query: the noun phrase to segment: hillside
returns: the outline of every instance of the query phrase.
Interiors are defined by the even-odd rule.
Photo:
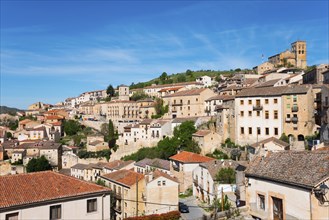
[[[16,115],[17,110],[18,111],[22,111],[22,110],[15,108],[4,106],[0,106],[0,114],[7,114]]]
[[[220,71],[210,70],[196,70],[198,71],[187,70],[186,72],[173,74],[169,75],[165,72],[163,73],[158,77],[149,81],[145,82],[132,83],[130,86],[130,89],[144,88],[153,84],[161,85],[162,84],[167,84],[183,82],[195,81],[198,77],[206,75],[212,77],[218,77],[221,75],[225,75],[225,76],[229,75],[233,75],[238,72],[242,72],[241,71],[241,69],[237,69],[235,70]],[[251,70],[242,70],[244,72],[248,72]]]

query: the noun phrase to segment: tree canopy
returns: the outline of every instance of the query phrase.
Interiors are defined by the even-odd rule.
[[[69,121],[65,121],[63,125],[64,127],[64,131],[66,134],[71,136],[76,134],[81,130],[81,126],[79,122],[74,120],[67,120]]]
[[[110,84],[107,88],[106,93],[109,95],[107,96],[113,97],[115,95],[115,91],[114,87]]]
[[[26,167],[26,169],[28,173],[32,172],[36,172],[41,171],[50,170],[52,169],[50,164],[48,160],[44,157],[46,156],[42,156],[38,158],[32,158],[28,163]]]
[[[235,170],[231,168],[224,168],[220,169],[216,175],[216,181],[217,181],[224,184],[231,184],[235,183]]]

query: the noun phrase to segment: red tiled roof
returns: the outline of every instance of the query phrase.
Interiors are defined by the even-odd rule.
[[[32,121],[33,120],[27,119],[25,119],[21,121],[20,120],[19,124],[26,124]]]
[[[203,156],[195,153],[184,151],[181,152],[169,158],[171,160],[173,160],[185,163],[201,163],[210,161],[215,159],[209,157]]]
[[[3,208],[15,206],[40,202],[51,200],[95,193],[110,193],[109,189],[68,176],[51,171],[47,171],[43,172],[37,172],[33,173],[4,176],[0,176],[0,186],[1,190],[0,205],[0,209]]]
[[[60,121],[52,123],[50,123],[54,126],[61,126],[62,124],[62,122]]]
[[[136,176],[139,182],[141,180],[144,178],[144,175],[130,170],[119,170],[108,174],[102,175],[102,177],[111,181],[117,182],[130,187],[131,186],[135,184],[136,184]]]
[[[58,119],[62,119],[65,117],[58,115],[49,115],[45,117],[47,121],[48,120]]]

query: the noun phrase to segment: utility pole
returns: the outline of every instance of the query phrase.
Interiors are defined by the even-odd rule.
[[[223,187],[221,189],[221,211],[224,211],[224,200]]]
[[[138,215],[138,175],[136,175],[136,218]]]

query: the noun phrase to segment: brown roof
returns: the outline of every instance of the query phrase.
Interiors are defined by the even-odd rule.
[[[227,95],[217,95],[215,96],[214,96],[206,100],[206,101],[219,100],[230,100],[234,99],[235,96]]]
[[[61,120],[64,119],[64,116],[56,115],[48,115],[44,118],[47,120],[52,120],[56,119],[59,120],[57,119]]]
[[[195,136],[203,137],[211,133],[211,131],[209,130],[199,130],[192,135]]]
[[[204,156],[194,153],[185,151],[181,151],[181,152],[175,155],[170,157],[169,159],[185,163],[201,163],[209,161],[215,159],[208,157]]]
[[[255,88],[268,87],[273,87],[277,82],[281,80],[282,79],[273,79],[275,80],[270,80],[263,83],[261,83],[255,86]]]
[[[129,187],[135,184],[136,184],[136,179],[137,177],[138,181],[142,180],[144,177],[144,175],[133,171],[131,170],[121,170],[100,176],[110,181],[112,181]]]
[[[0,205],[0,210],[3,208],[48,201],[56,199],[66,198],[97,193],[106,194],[110,193],[110,189],[91,183],[87,182],[68,176],[50,171],[43,172],[38,172],[26,174],[21,174],[5,176],[0,176],[0,186],[1,190]]]
[[[289,144],[281,140],[274,137],[269,137],[271,138],[268,138],[264,140],[260,141],[257,143],[252,144],[251,146],[255,148],[255,147],[260,146],[263,144],[270,143],[268,142],[273,142],[283,147],[288,147],[289,145]]]
[[[27,119],[25,119],[21,121],[20,120],[19,124],[26,124],[32,121],[33,120]]]
[[[120,160],[117,160],[110,162],[105,165],[104,168],[106,168],[112,170],[119,170],[128,165],[132,163],[134,163],[134,161],[132,160],[124,161]]]
[[[308,92],[311,87],[312,86],[306,85],[290,85],[288,86],[268,87],[254,88],[250,88],[241,90],[239,94],[236,95],[236,97],[261,97],[274,96],[278,96],[292,94],[304,94]]]
[[[159,170],[155,170],[153,173],[153,180],[154,180],[160,177],[163,177],[173,181],[177,183],[179,183],[178,179],[169,175],[169,174],[163,172]]]
[[[252,161],[246,171],[246,177],[253,177],[292,185],[299,186],[303,188],[311,188],[315,187],[324,180],[329,178],[329,151],[286,151],[275,153],[269,152],[266,157],[257,157]]]
[[[239,164],[236,162],[232,160],[222,160],[224,161],[216,160],[212,160],[204,163],[201,163],[200,166],[207,169],[209,172],[213,180],[215,180],[218,172],[220,170],[223,168],[231,168],[234,170],[237,168]]]
[[[208,89],[206,88],[203,88],[199,89],[194,89],[188,90],[177,92],[173,94],[165,96],[163,97],[173,97],[188,96],[192,96],[199,95],[204,91]]]

